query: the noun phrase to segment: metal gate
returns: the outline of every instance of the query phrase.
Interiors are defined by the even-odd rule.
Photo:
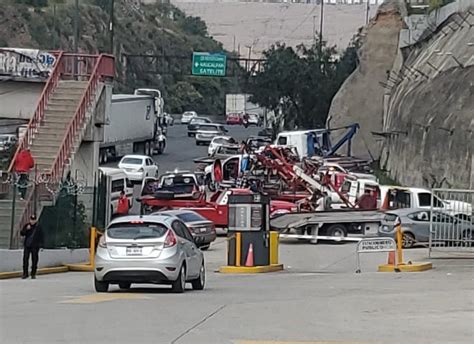
[[[444,252],[453,252],[469,254],[474,254],[474,215],[473,211],[474,205],[474,190],[435,189],[433,188],[431,198],[431,206],[429,248],[429,254],[430,258],[433,251]]]

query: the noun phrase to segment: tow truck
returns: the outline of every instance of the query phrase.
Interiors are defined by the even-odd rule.
[[[142,213],[147,213],[167,209],[183,209],[195,211],[207,219],[213,222],[216,227],[223,228],[227,228],[228,224],[228,202],[230,194],[252,194],[252,191],[248,189],[230,189],[215,192],[207,202],[205,195],[200,195],[198,199],[192,200],[164,199],[160,199],[159,195],[145,195],[139,199],[142,205]],[[270,216],[273,217],[279,215],[298,211],[294,203],[284,201],[272,200],[270,204]]]

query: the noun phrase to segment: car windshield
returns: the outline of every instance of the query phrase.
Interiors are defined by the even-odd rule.
[[[196,213],[192,212],[183,212],[185,213],[180,213],[176,215],[176,216],[184,222],[186,223],[188,222],[203,221],[207,221],[207,219]]]
[[[204,125],[199,127],[199,131],[218,131],[218,127],[214,126],[210,126]]]
[[[191,124],[195,124],[208,123],[208,120],[204,118],[194,118],[191,120]]]
[[[124,164],[138,165],[142,165],[143,161],[142,159],[138,158],[125,158],[120,162]]]
[[[111,225],[107,230],[107,234],[109,238],[118,239],[130,239],[134,240],[139,239],[152,239],[159,238],[165,235],[167,231],[167,227],[161,224],[153,223],[136,223],[131,222],[127,223],[120,223]]]
[[[385,221],[390,222],[395,222],[398,216],[399,215],[393,214],[386,214],[384,218]]]

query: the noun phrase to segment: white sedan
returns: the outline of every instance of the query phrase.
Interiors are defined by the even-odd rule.
[[[181,124],[189,124],[192,118],[197,117],[197,113],[193,111],[187,111],[183,113],[181,119]]]
[[[235,141],[232,137],[228,136],[217,136],[215,137],[214,137],[208,147],[208,155],[211,156],[212,156],[219,146],[226,145],[226,144],[235,143]]]
[[[121,160],[117,166],[124,171],[130,181],[138,182],[142,182],[144,178],[149,177],[158,177],[158,167],[156,163],[149,156],[139,155],[125,155]]]

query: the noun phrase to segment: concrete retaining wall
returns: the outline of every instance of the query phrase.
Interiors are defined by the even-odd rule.
[[[89,262],[89,249],[76,249],[72,250],[68,249],[44,249],[40,252],[39,259],[39,268],[59,266],[66,264]],[[22,264],[23,250],[10,250],[0,249],[0,272],[22,271]],[[30,269],[31,267],[31,259],[30,261]]]

